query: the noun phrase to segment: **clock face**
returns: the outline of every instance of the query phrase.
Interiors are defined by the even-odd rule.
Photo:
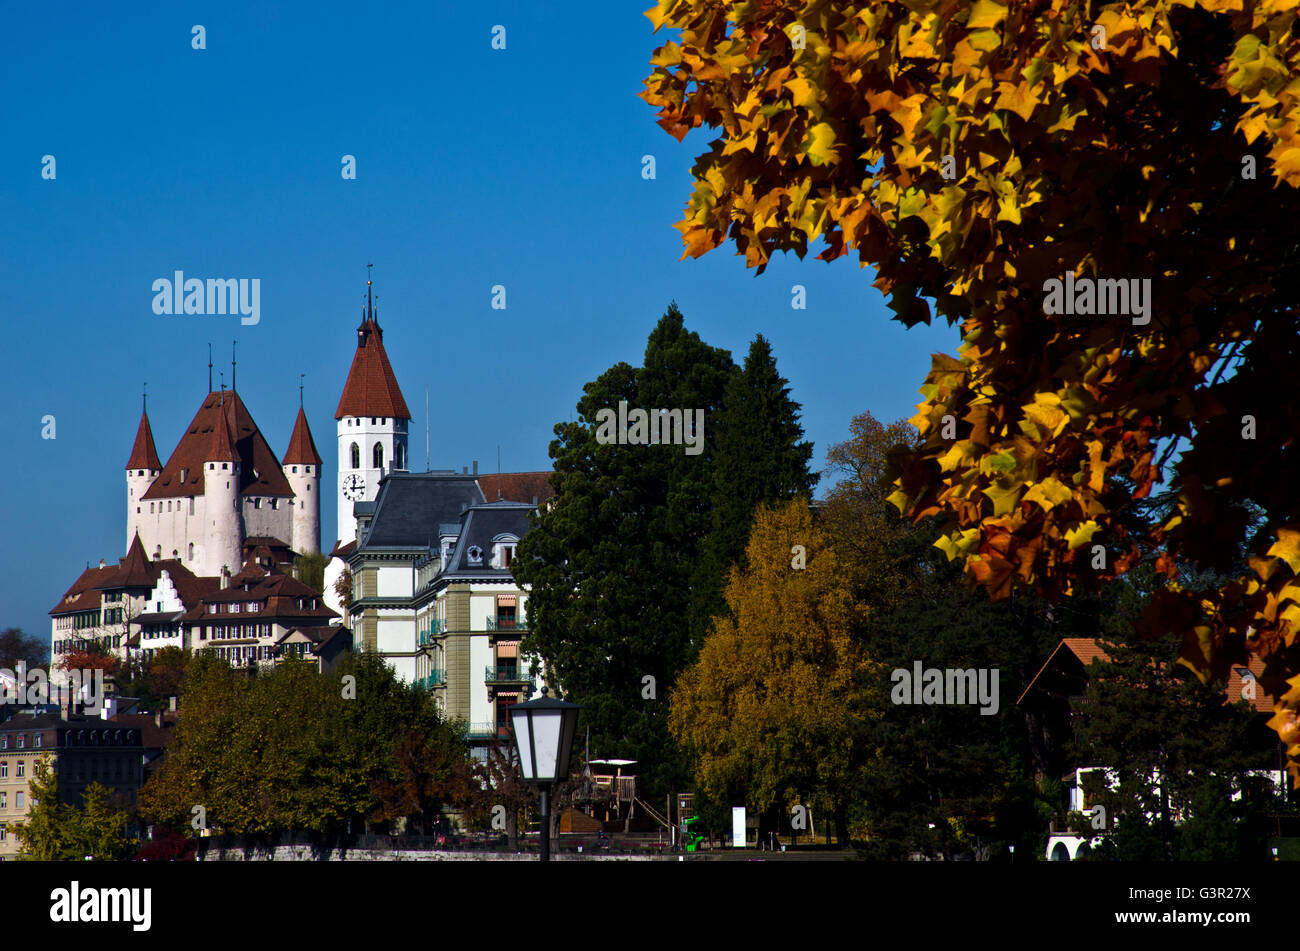
[[[348,500],[355,501],[360,499],[364,493],[365,487],[365,479],[359,475],[354,474],[345,479],[343,485],[343,494]]]

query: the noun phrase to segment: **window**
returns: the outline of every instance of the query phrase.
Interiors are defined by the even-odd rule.
[[[6,761],[4,762],[0,762],[0,779],[8,778],[8,762]]]
[[[25,746],[26,738],[26,734],[17,734],[17,748],[22,750]]]
[[[17,791],[15,797],[15,808],[20,810],[25,807],[25,795],[23,791]]]
[[[194,559],[194,545],[192,541],[188,545],[188,560],[193,561]],[[191,498],[191,508],[193,501]]]
[[[192,516],[195,514],[195,501],[194,497],[189,497],[189,510],[188,514]]]
[[[355,470],[360,468],[360,452],[358,444],[354,443],[351,446],[351,468]]]
[[[25,777],[25,770],[26,762],[23,760],[18,760],[16,764],[16,777],[21,778]]]
[[[39,749],[42,745],[42,734],[36,732],[33,739],[33,746]]]
[[[4,809],[7,808],[7,793],[0,790],[0,809]]]
[[[373,468],[382,469],[384,456],[382,443],[375,443],[373,450]]]
[[[394,468],[400,470],[405,468],[404,451],[404,447],[400,442],[395,446]]]
[[[150,505],[150,510],[151,514],[154,513],[154,504],[152,501]]]
[[[291,472],[296,474],[299,468],[295,465],[291,467]]]
[[[166,511],[171,512],[172,510],[172,503],[169,499],[167,503],[167,507]]]

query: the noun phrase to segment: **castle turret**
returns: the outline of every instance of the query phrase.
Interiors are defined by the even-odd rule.
[[[126,477],[128,492],[126,530],[128,548],[137,534],[143,521],[141,517],[144,507],[143,496],[156,480],[162,468],[159,459],[146,410],[142,410],[142,415],[129,460],[126,465]]]
[[[300,554],[320,552],[320,514],[321,460],[311,434],[303,408],[300,406],[282,466],[286,478],[293,491],[290,548]]]
[[[223,567],[238,570],[242,563],[243,525],[240,508],[240,485],[241,477],[239,456],[235,451],[227,419],[223,393],[222,401],[213,414],[213,431],[209,446],[204,456],[204,494],[205,514],[208,521],[204,576],[218,576]]]

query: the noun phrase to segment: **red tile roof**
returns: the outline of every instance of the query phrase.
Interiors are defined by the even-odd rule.
[[[478,476],[478,483],[486,501],[490,503],[501,499],[508,501],[530,504],[536,499],[537,505],[543,503],[555,494],[550,482],[551,471],[508,473]]]
[[[143,411],[129,460],[126,465],[125,469],[149,470],[156,471],[162,468],[157,452],[149,421],[146,412]]]
[[[201,495],[205,487],[204,463],[208,461],[238,461],[240,465],[240,487],[242,495],[293,497],[293,492],[284,476],[277,458],[235,391],[209,393],[157,479],[141,499],[149,500]],[[232,450],[231,458],[212,459],[212,452],[224,452],[224,442],[229,442]],[[224,411],[226,430],[224,438],[216,423]]]
[[[178,595],[187,607],[198,603],[204,594],[219,589],[219,578],[197,578],[179,559],[147,560],[137,534],[127,555],[116,565],[86,569],[49,613],[51,617],[98,609],[102,606],[102,591],[126,587],[151,588],[156,584],[163,570],[167,571],[175,586]]]
[[[365,417],[387,417],[409,420],[411,415],[404,400],[382,343],[382,332],[374,318],[366,318],[358,331],[359,341],[344,389],[336,411],[336,420],[346,416]]]
[[[318,453],[308,425],[304,410],[300,407],[283,461],[287,465],[312,465],[321,466],[322,460]]]
[[[1247,682],[1245,674],[1249,672],[1255,679],[1255,698],[1249,701],[1257,712],[1273,713],[1273,703],[1259,682],[1264,670],[1264,661],[1252,655],[1247,666],[1236,664],[1232,666],[1226,685],[1227,700],[1230,704],[1240,701]],[[1097,640],[1090,638],[1064,638],[1022,694],[1020,700],[1030,692],[1039,676],[1050,667],[1061,648],[1065,648],[1079,660],[1085,669],[1093,662],[1110,662],[1110,657]]]
[[[120,562],[116,576],[108,583],[95,584],[95,588],[102,589],[109,587],[152,587],[158,578],[158,570],[151,571],[151,567],[137,531],[126,555]]]

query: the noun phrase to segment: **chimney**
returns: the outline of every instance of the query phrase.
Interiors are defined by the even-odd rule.
[[[224,590],[229,588],[231,581],[231,574],[228,566],[223,565],[220,574],[220,589]]]
[[[99,562],[99,569],[102,570],[104,569],[106,565],[105,560],[101,558]]]
[[[105,720],[111,720],[116,716],[118,704],[115,697],[108,697],[103,702],[101,708],[101,718]]]
[[[476,477],[478,474],[478,461],[474,459],[473,464],[473,473]]]
[[[163,723],[164,715],[162,710],[157,710],[154,714],[155,725],[160,729],[163,727]]]

